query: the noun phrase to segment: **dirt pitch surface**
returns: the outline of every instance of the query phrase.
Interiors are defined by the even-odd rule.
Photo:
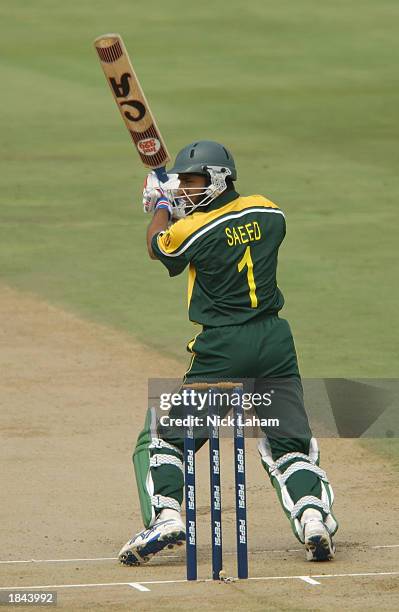
[[[146,409],[147,377],[177,377],[182,374],[182,365],[162,357],[120,333],[87,322],[34,298],[4,287],[0,289],[1,343],[1,412],[0,416],[1,506],[0,586],[7,589],[29,587],[57,590],[60,610],[229,610],[240,607],[246,610],[399,609],[399,578],[398,479],[389,464],[348,440],[321,440],[322,466],[327,470],[336,492],[336,513],[340,521],[335,562],[309,565],[293,535],[258,460],[254,439],[247,442],[247,461],[250,568],[250,580],[217,583],[207,580],[210,575],[210,537],[207,451],[198,454],[199,582],[186,583],[184,552],[160,554],[150,565],[137,568],[120,567],[116,559],[117,550],[141,524],[130,455]],[[225,567],[228,576],[235,576],[234,496],[231,440],[222,440],[222,464]]]

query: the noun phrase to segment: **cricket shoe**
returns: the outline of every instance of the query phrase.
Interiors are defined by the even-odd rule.
[[[304,532],[306,556],[308,561],[328,561],[333,559],[335,555],[335,548],[330,535],[323,521],[318,519],[311,519],[304,524]]]
[[[145,564],[156,554],[163,550],[164,548],[173,549],[184,544],[186,538],[185,527],[178,512],[166,509],[161,512],[153,526],[151,528],[143,530],[137,534],[123,546],[118,555],[119,560],[122,564],[131,566]],[[165,518],[165,514],[167,515],[172,513],[175,515],[170,518]]]

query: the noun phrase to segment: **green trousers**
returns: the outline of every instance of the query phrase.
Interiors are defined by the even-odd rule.
[[[185,385],[196,382],[212,382],[226,380],[241,380],[245,389],[255,392],[272,388],[278,399],[272,403],[274,416],[282,416],[283,428],[265,428],[263,432],[266,442],[260,451],[262,463],[275,487],[284,510],[289,518],[296,536],[301,539],[299,520],[305,508],[314,507],[320,510],[325,518],[329,515],[333,497],[332,490],[325,476],[318,466],[319,458],[318,449],[310,429],[304,406],[303,393],[293,338],[287,321],[275,315],[250,322],[244,325],[213,328],[204,328],[187,346],[192,355],[190,364],[183,381]],[[140,435],[133,457],[144,523],[147,527],[153,522],[158,511],[163,507],[181,507],[184,487],[183,468],[184,435],[180,432],[157,427],[147,414],[146,425]],[[170,409],[169,417],[185,417],[182,407]],[[206,434],[196,433],[196,450],[206,442]],[[270,409],[254,408],[259,418],[270,416]],[[278,460],[282,463],[276,473],[275,468]]]
[[[234,325],[215,328],[206,328],[188,344],[188,348],[192,354],[192,360],[184,378],[186,382],[210,378],[231,378],[235,379],[246,378],[290,377],[299,375],[296,353],[292,334],[287,321],[275,315],[266,317],[259,320],[255,319],[247,324],[238,326]]]

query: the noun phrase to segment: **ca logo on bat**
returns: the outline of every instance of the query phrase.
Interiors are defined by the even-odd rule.
[[[134,115],[128,110],[123,109],[123,114],[129,121],[136,122],[141,121],[144,117],[146,113],[146,108],[141,101],[133,99],[134,100],[127,100],[118,104],[122,107],[128,106],[138,112]],[[112,77],[110,78],[110,82],[115,95],[118,98],[126,98],[131,93],[130,88],[129,78],[132,78],[130,73],[124,73],[121,77],[119,84],[116,79]]]

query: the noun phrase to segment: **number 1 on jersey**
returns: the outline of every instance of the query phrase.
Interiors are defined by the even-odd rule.
[[[247,266],[247,279],[249,287],[249,294],[252,308],[257,308],[258,304],[258,300],[256,294],[256,285],[254,277],[253,264],[250,247],[248,245],[242,258],[238,263],[238,272],[241,272]]]

